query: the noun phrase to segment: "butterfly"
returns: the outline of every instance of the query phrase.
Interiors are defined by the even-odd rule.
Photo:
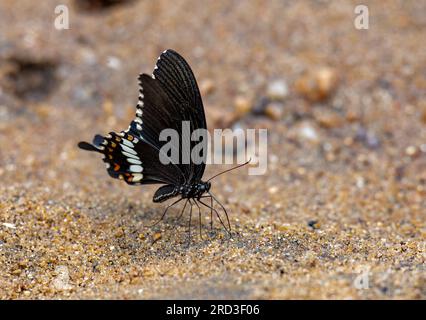
[[[210,209],[211,227],[213,223],[213,211],[225,229],[230,232],[231,228],[227,212],[225,208],[211,192],[211,180],[220,174],[205,181],[202,180],[206,165],[207,149],[207,138],[197,142],[191,140],[190,136],[197,129],[207,130],[206,119],[201,95],[194,75],[189,65],[182,56],[170,49],[163,52],[158,59],[152,75],[143,74],[139,75],[139,94],[135,118],[130,124],[127,130],[118,133],[112,132],[105,136],[95,135],[92,143],[80,142],[77,146],[84,150],[97,152],[103,154],[108,174],[113,178],[120,179],[131,185],[162,184],[155,193],[153,197],[153,202],[160,203],[172,198],[179,197],[166,208],[158,222],[163,219],[169,208],[181,201],[186,200],[180,216],[182,216],[188,203],[190,204],[189,227],[190,234],[193,205],[197,207],[200,220],[200,235],[201,233],[201,205]],[[162,150],[167,141],[162,141],[159,136],[164,129],[173,129],[178,132],[181,140],[189,143],[190,149],[178,148],[180,161],[165,163],[159,160],[161,155],[167,157]],[[201,163],[192,161],[187,162],[181,161],[184,157],[189,157],[197,144],[201,144]],[[226,227],[218,211],[213,205],[213,200],[219,204],[226,216],[228,228]],[[190,130],[189,134],[183,130],[182,122],[189,123]],[[243,165],[239,165],[220,173],[224,173]],[[210,204],[205,202],[206,198],[210,198]]]

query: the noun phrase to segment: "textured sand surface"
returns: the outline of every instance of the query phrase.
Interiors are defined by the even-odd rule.
[[[55,1],[0,1],[0,299],[77,298],[183,298],[259,298],[266,299],[297,298],[426,299],[425,237],[426,193],[426,10],[425,1],[368,1],[370,29],[354,29],[354,1],[177,1],[133,1],[104,8],[95,0],[91,6],[77,6],[74,1],[63,1],[70,9],[70,30],[57,31],[53,26]],[[268,128],[268,174],[248,177],[246,168],[215,179],[212,189],[229,210],[234,233],[231,240],[217,221],[210,232],[208,211],[203,214],[204,240],[198,237],[198,218],[194,219],[191,245],[187,247],[187,216],[176,222],[179,208],[172,210],[163,223],[149,229],[164,211],[164,205],[151,203],[154,187],[131,187],[109,177],[99,156],[76,149],[79,140],[90,140],[93,134],[125,129],[134,115],[138,72],[150,73],[160,52],[171,47],[185,56],[193,68],[201,88],[210,127]],[[210,165],[206,177],[228,167]],[[368,277],[368,289],[359,287],[359,275]],[[275,89],[267,85],[277,81]]]

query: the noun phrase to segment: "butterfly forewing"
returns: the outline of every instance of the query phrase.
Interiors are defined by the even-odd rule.
[[[182,121],[189,121],[191,128],[190,133],[197,129],[207,129],[203,105],[201,97],[196,80],[188,63],[179,54],[172,50],[167,50],[160,55],[153,73],[153,78],[159,82],[166,93],[168,98],[174,106],[178,113],[174,119],[181,125]],[[200,181],[204,172],[207,153],[207,141],[202,141],[204,153],[203,154],[203,160],[201,164],[196,164],[191,161],[189,164],[182,164],[181,167],[190,182]],[[190,140],[192,137],[183,136],[184,132],[180,131],[182,140],[191,141],[191,150],[200,142]],[[181,153],[185,151],[184,148],[180,148]],[[181,154],[181,159],[186,158]],[[187,154],[186,159],[190,158]]]

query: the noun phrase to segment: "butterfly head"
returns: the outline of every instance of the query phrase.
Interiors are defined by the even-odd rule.
[[[208,181],[206,182],[202,182],[198,183],[196,187],[197,187],[197,189],[201,196],[204,192],[205,193],[209,191],[211,187],[211,183]]]

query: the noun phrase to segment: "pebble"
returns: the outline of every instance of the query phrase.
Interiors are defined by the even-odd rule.
[[[60,265],[55,268],[55,272],[57,275],[55,279],[53,280],[52,285],[55,289],[60,290],[68,290],[72,289],[72,287],[69,283],[70,280],[68,267],[64,265]]]
[[[298,135],[301,139],[306,140],[313,142],[317,142],[320,140],[317,131],[313,126],[308,123],[302,123],[298,129]]]
[[[235,99],[234,103],[235,111],[237,117],[242,117],[250,112],[252,108],[252,104],[250,100],[248,98],[241,96],[237,96]]]
[[[295,86],[296,91],[302,95],[309,100],[316,102],[327,99],[336,88],[338,76],[336,70],[328,67],[322,67],[316,70],[308,72],[296,81]]]
[[[7,228],[14,229],[16,229],[16,225],[11,223],[3,223],[1,224]]]
[[[272,103],[268,104],[265,110],[265,113],[270,119],[275,120],[279,120],[282,118],[283,114],[283,105],[277,102],[270,102]]]
[[[314,230],[319,228],[318,220],[312,220],[308,221],[308,226],[313,229],[314,229]]]
[[[359,127],[357,131],[355,136],[355,140],[362,142],[365,146],[371,149],[376,149],[380,147],[381,143],[379,139],[375,133],[371,131],[369,131],[363,127]]]
[[[339,115],[334,112],[328,111],[321,111],[316,114],[315,117],[319,125],[324,128],[329,129],[340,127],[343,125],[343,119]]]
[[[107,59],[107,66],[112,69],[117,70],[119,70],[120,69],[122,65],[121,60],[117,57],[113,56],[109,56]]]
[[[210,79],[206,79],[201,82],[200,87],[201,95],[204,96],[208,95],[214,92],[215,88],[214,81]]]
[[[417,147],[413,146],[408,146],[405,150],[406,155],[411,156],[409,157],[414,157],[418,155],[419,153],[419,151]]]
[[[262,97],[256,101],[257,102],[253,105],[252,112],[255,115],[263,115],[265,114],[265,110],[270,102],[270,99],[264,96]]]
[[[153,238],[153,242],[155,242],[161,239],[162,238],[162,234],[158,232],[156,232],[155,234],[154,232]]]
[[[287,83],[283,80],[277,80],[270,82],[267,88],[267,97],[272,100],[282,100],[287,96],[289,92]]]
[[[268,191],[270,194],[276,194],[278,192],[278,188],[277,186],[273,186],[269,188]]]

